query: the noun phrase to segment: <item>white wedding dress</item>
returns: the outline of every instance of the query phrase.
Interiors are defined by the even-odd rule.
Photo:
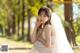
[[[55,34],[56,32],[55,39],[55,44],[56,50],[57,52],[55,53],[73,53],[73,51],[67,39],[65,31],[61,22],[60,18],[56,13],[52,13],[51,22],[53,26],[55,29]]]
[[[54,47],[52,48],[45,48],[45,47],[42,43],[38,41],[34,43],[34,45],[31,50],[30,53],[73,53],[73,51],[68,41],[63,27],[59,16],[57,14],[53,13],[51,19],[52,26],[54,27],[55,31],[55,35],[52,36],[51,39],[54,44],[53,43]]]

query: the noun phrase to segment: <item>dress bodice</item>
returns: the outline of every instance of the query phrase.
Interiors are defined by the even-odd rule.
[[[52,35],[51,36],[51,43],[53,44],[54,43],[53,38],[54,40],[53,28],[51,26],[52,25],[47,25],[42,29],[39,29],[39,30],[37,34],[38,39],[39,39],[43,41],[46,40],[47,41],[50,39],[46,39],[46,36],[48,36]],[[51,34],[50,35],[47,34],[49,33],[45,31],[49,28],[47,27],[49,26],[52,28],[50,29],[48,30],[51,30]],[[37,44],[39,44],[37,45],[42,44],[44,46],[39,40],[38,40],[34,43]],[[43,39],[44,39],[44,40],[43,40]]]

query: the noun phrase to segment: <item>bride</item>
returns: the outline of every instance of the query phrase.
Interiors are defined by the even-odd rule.
[[[31,37],[31,40],[34,45],[31,50],[30,53],[73,53],[73,51],[66,37],[66,34],[65,33],[62,25],[59,17],[54,14],[51,15],[49,8],[43,7],[39,9],[38,16],[35,28],[34,29],[33,34],[29,37]]]

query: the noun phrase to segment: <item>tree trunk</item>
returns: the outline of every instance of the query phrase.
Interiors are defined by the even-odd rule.
[[[12,22],[12,34],[15,34],[16,30],[15,29],[16,25],[15,27],[15,15],[14,12],[11,16],[13,21]]]
[[[8,26],[7,33],[8,31],[8,36],[12,36],[15,32],[16,31],[15,28],[15,12],[13,8],[12,9],[13,4],[12,0],[8,1],[7,0],[8,10],[8,19],[7,17],[8,22]]]
[[[24,25],[25,17],[24,13],[25,15],[24,6],[24,0],[22,0],[22,7],[23,5],[22,10],[22,35],[21,39],[24,39]]]
[[[31,30],[30,32],[31,27],[30,23],[31,13],[29,8],[27,12],[28,12],[28,31],[27,40],[30,41],[30,34]]]
[[[75,38],[76,35],[75,34],[73,26],[73,9],[72,4],[72,0],[63,0],[65,1],[64,8],[65,21],[68,23],[68,26],[65,27],[65,30],[69,41],[72,46],[76,45]],[[71,3],[66,3],[67,1]]]
[[[18,34],[18,41],[20,38],[19,32],[20,26],[19,28],[20,20],[20,13],[18,13],[18,23],[17,21],[18,25],[18,31],[17,36]],[[18,12],[20,12],[20,0],[18,0]]]

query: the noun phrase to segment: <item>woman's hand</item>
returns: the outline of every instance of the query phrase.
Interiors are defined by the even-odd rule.
[[[42,21],[39,19],[37,19],[36,26],[37,27],[41,26],[42,25]]]

